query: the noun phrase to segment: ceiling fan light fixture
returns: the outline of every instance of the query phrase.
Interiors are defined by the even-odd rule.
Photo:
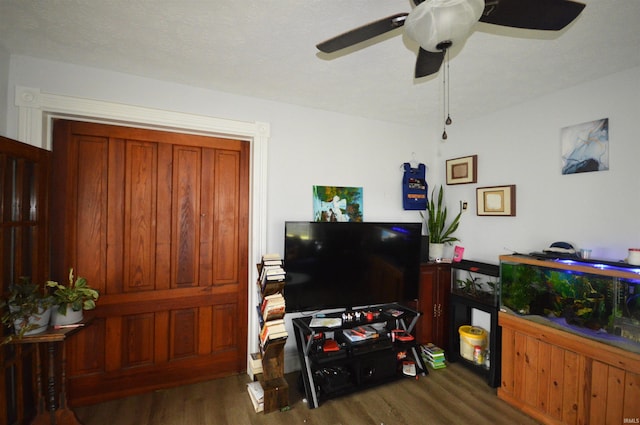
[[[467,38],[476,22],[480,19],[485,6],[485,0],[426,0],[415,7],[407,17],[405,23],[405,33],[425,50],[432,52],[438,52],[443,49],[437,46],[445,40],[454,45],[463,41]]]

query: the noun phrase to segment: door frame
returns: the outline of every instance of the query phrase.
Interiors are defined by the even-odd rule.
[[[18,140],[50,151],[52,146],[53,120],[59,118],[176,132],[235,139],[247,141],[250,145],[250,152],[248,269],[247,296],[248,304],[247,354],[258,350],[255,335],[258,333],[256,311],[251,305],[257,305],[256,293],[251,282],[257,281],[257,271],[255,265],[259,263],[262,253],[266,252],[267,180],[267,148],[270,137],[270,124],[265,122],[247,122],[125,104],[42,92],[40,88],[16,86],[14,102],[19,111],[18,118]],[[250,361],[247,355],[247,367]]]

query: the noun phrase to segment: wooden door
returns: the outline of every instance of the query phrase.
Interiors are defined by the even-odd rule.
[[[8,292],[8,286],[22,276],[29,276],[33,282],[43,285],[48,271],[47,230],[47,212],[49,160],[49,152],[23,143],[0,137],[0,258],[1,294]],[[35,413],[35,407],[33,363],[35,353],[33,344],[0,346],[0,384],[2,388],[0,399],[0,424],[22,424]],[[0,332],[3,334],[10,331],[3,328]]]
[[[74,406],[241,372],[246,367],[249,155],[248,143],[242,141],[87,123],[60,121],[54,125],[52,219],[52,269],[55,278],[64,280],[70,266],[101,294],[91,325],[70,339],[67,350],[70,400]]]

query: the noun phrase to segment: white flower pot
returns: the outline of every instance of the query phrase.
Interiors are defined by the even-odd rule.
[[[432,261],[443,258],[444,247],[444,243],[429,243],[429,260]]]
[[[52,308],[40,308],[39,312],[28,319],[28,324],[24,326],[35,324],[37,327],[24,333],[24,336],[35,335],[43,332],[47,329],[49,322]],[[19,319],[14,321],[14,329],[16,334],[19,334],[20,330],[23,326],[23,319]],[[15,307],[10,306],[10,311],[15,311]]]
[[[83,310],[75,311],[68,307],[67,308],[66,314],[63,314],[58,311],[58,306],[53,306],[53,312],[51,316],[51,325],[53,326],[68,325],[78,323],[83,320]]]

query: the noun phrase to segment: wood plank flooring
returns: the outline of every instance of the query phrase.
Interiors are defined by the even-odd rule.
[[[121,399],[75,409],[78,418],[83,425],[273,425],[279,424],[298,425],[412,425],[465,424],[484,425],[513,424],[531,425],[539,423],[495,397],[496,391],[488,386],[484,380],[459,364],[451,364],[445,369],[437,370],[417,380],[409,378],[343,397],[323,402],[318,409],[307,409],[303,396],[297,392],[297,373],[286,375],[290,385],[290,410],[273,412],[268,414],[254,412],[246,388],[249,378],[245,374]]]

